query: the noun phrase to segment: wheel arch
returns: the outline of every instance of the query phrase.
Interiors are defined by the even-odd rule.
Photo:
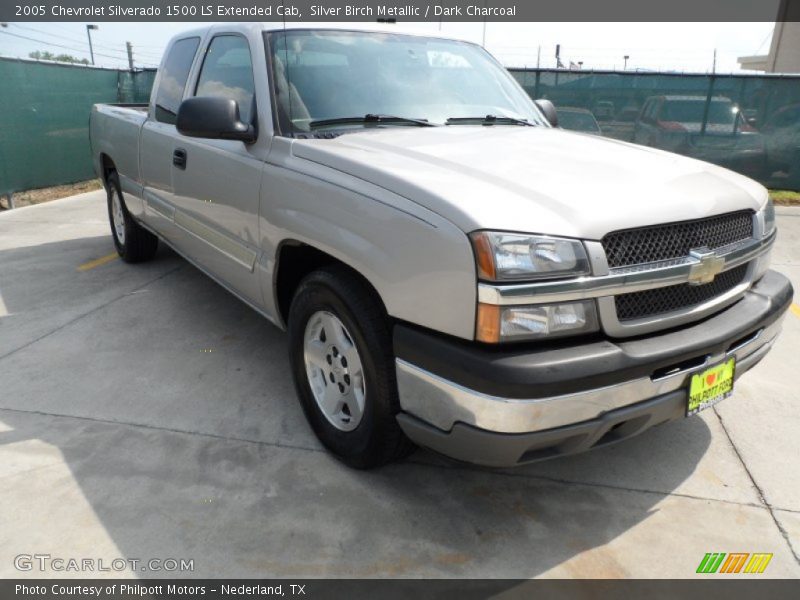
[[[273,292],[277,317],[282,325],[286,327],[292,299],[300,283],[307,275],[316,270],[327,267],[335,266],[345,269],[355,276],[371,291],[382,307],[384,314],[388,314],[386,305],[376,287],[360,271],[338,258],[308,243],[296,239],[288,238],[280,241],[275,254],[275,265],[273,273]]]
[[[101,176],[103,184],[106,185],[107,184],[108,176],[113,172],[117,171],[116,165],[111,157],[105,152],[101,152],[98,156],[101,170]]]

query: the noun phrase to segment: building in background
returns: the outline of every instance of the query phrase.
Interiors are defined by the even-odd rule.
[[[764,55],[738,57],[738,61],[742,69],[767,72],[768,73],[800,73],[800,0],[782,0],[779,8],[769,53]]]

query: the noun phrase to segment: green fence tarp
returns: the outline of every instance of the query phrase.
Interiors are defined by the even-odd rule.
[[[602,72],[544,69],[509,69],[533,98],[548,98],[558,107],[562,126],[676,152],[725,166],[750,176],[773,188],[800,189],[800,76],[719,75],[625,72]],[[128,71],[102,69],[0,58],[0,194],[79,181],[93,177],[87,125],[92,104],[100,102],[147,103],[156,70]]]
[[[147,102],[155,71],[131,72],[9,59],[0,59],[0,195],[9,193],[90,179],[94,176],[88,137],[88,125],[91,108],[94,103],[135,102]]]

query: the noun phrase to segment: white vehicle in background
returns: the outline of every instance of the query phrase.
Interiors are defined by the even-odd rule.
[[[591,111],[587,109],[570,107],[557,107],[558,124],[563,129],[599,135],[602,134],[600,126]]]
[[[692,415],[731,394],[735,380],[761,360],[772,346],[793,295],[787,278],[769,269],[769,254],[776,235],[774,210],[760,184],[714,165],[621,142],[561,130],[552,103],[532,101],[509,73],[478,44],[382,31],[296,28],[226,23],[182,33],[169,42],[148,106],[95,104],[89,125],[95,168],[105,183],[112,237],[120,256],[130,264],[155,258],[159,242],[166,243],[287,333],[292,376],[309,424],[326,448],[349,465],[365,469],[403,457],[417,444],[458,459],[503,467],[582,451],[623,440],[666,421]]]

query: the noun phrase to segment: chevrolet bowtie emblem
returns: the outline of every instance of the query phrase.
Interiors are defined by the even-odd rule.
[[[721,272],[725,264],[725,259],[718,256],[712,251],[707,248],[690,250],[690,256],[700,262],[691,266],[689,277],[689,285],[696,285],[706,284],[712,282],[717,274]]]

